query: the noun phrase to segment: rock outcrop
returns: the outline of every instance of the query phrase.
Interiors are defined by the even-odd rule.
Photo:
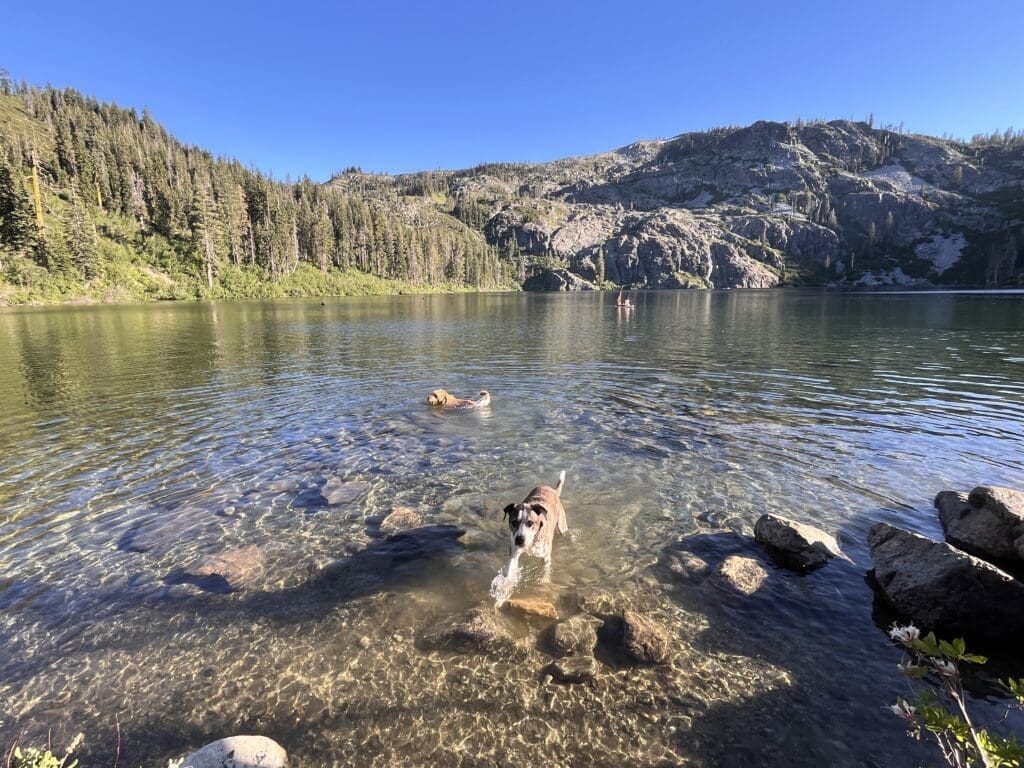
[[[446,183],[449,200],[459,201],[455,214],[503,252],[527,277],[532,290],[575,290],[604,279],[635,287],[764,287],[800,284],[837,285],[1021,284],[1024,269],[1024,143],[976,145],[876,128],[866,123],[838,120],[797,125],[764,121],[743,127],[684,134],[665,141],[643,141],[606,153],[539,164],[501,164],[441,173],[349,178],[344,174],[329,182],[339,187],[372,184],[374,197],[397,193],[412,216],[439,216],[438,204],[425,189]],[[559,260],[569,269],[544,270]]]
[[[876,580],[887,598],[898,611],[909,616],[922,627],[941,631],[1002,639],[1024,635],[1024,584],[992,564],[943,543],[882,523],[870,528],[868,540]]]
[[[815,527],[772,514],[766,514],[761,516],[755,525],[755,540],[779,563],[794,570],[807,571],[822,567],[835,557],[843,555],[835,538]]]
[[[261,736],[240,735],[224,738],[207,745],[185,757],[181,763],[182,768],[284,768],[287,764],[287,754],[284,748],[271,739]]]

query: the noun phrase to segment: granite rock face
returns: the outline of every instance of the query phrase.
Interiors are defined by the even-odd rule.
[[[1019,285],[1024,277],[1024,146],[1019,143],[976,145],[877,128],[864,122],[836,121],[791,124],[763,121],[747,126],[684,134],[662,141],[641,141],[609,152],[539,164],[491,164],[459,171],[430,173],[431,184],[445,182],[449,199],[475,206],[471,223],[490,244],[506,252],[535,290],[572,290],[603,278],[633,287],[768,287],[781,284],[895,285],[960,284]],[[421,191],[426,174],[348,178],[344,173],[328,183],[363,193],[369,183],[379,195],[399,194],[410,217],[440,216],[437,204]],[[564,266],[540,270],[556,261]],[[464,223],[451,216],[453,227]]]

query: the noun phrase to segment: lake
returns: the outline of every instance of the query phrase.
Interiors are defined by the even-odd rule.
[[[865,534],[879,520],[941,537],[931,500],[938,491],[987,484],[1024,486],[1024,294],[850,294],[776,291],[634,293],[635,311],[617,310],[612,294],[511,294],[41,308],[0,312],[0,743],[22,733],[59,743],[84,730],[84,765],[112,765],[119,721],[121,765],[158,765],[224,735],[261,732],[284,744],[296,765],[674,765],[897,766],[939,761],[884,707],[906,690],[884,629],[893,619],[872,591]],[[666,625],[675,641],[670,664],[637,668],[606,657],[590,685],[560,686],[541,675],[550,657],[536,648],[520,658],[427,651],[417,644],[422,632],[488,600],[488,588],[509,554],[502,508],[564,469],[570,538],[556,541],[552,587],[562,606],[604,602],[637,609]],[[849,558],[804,576],[775,568],[746,537],[766,510],[836,531]],[[174,576],[206,555],[257,545],[266,568],[256,583],[229,593]],[[755,594],[743,597],[718,579],[683,579],[672,566],[683,549],[715,565],[730,553],[758,558],[770,575]],[[395,506],[413,507],[434,535],[397,541],[380,531],[380,518]],[[437,386],[467,397],[488,388],[494,400],[487,411],[438,413],[424,399]],[[341,502],[330,505],[321,490],[345,483]],[[522,641],[543,644],[535,627],[523,624]],[[529,566],[522,589],[535,589],[539,569]],[[979,711],[999,711],[991,697]]]

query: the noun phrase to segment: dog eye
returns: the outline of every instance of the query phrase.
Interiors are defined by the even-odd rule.
[[[526,527],[532,527],[533,523],[531,520],[526,520],[525,523]]]

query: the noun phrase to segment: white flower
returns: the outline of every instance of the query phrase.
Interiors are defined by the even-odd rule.
[[[901,627],[895,624],[891,628],[889,633],[891,638],[903,644],[907,644],[916,640],[920,637],[920,630],[912,623],[904,627]]]
[[[907,720],[913,720],[914,716],[916,712],[916,708],[911,705],[904,699],[900,698],[896,704],[890,706],[889,709],[897,716]]]
[[[936,671],[945,676],[950,677],[955,677],[958,672],[956,665],[952,662],[944,660],[935,659],[931,659],[930,662]]]

